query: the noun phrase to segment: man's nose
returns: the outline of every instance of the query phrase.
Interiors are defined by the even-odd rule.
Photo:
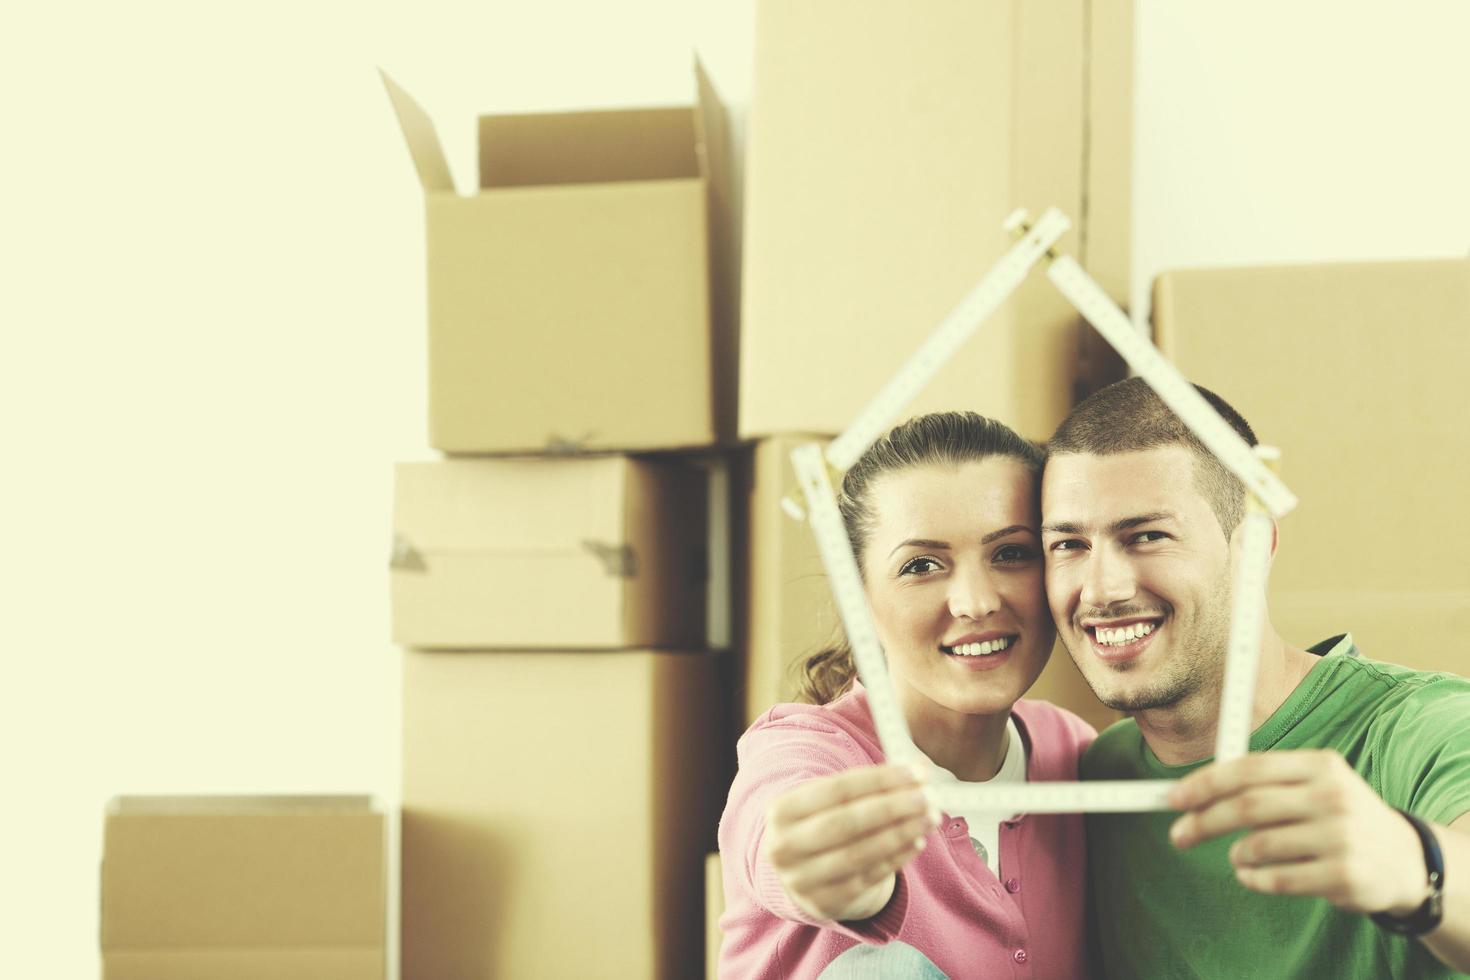
[[[968,568],[960,567],[952,577],[949,595],[949,609],[953,617],[960,618],[981,619],[999,610],[1004,603],[987,568]]]
[[[1086,573],[1083,580],[1080,600],[1081,606],[1101,609],[1133,598],[1136,591],[1136,580],[1130,563],[1125,556],[1112,553],[1108,548],[1098,548],[1088,556]]]

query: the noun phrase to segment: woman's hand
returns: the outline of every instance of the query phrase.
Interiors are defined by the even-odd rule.
[[[939,814],[927,800],[916,772],[902,766],[888,764],[862,767],[805,782],[777,798],[768,809],[762,847],[792,901],[806,913],[820,919],[854,921],[872,917],[882,910],[893,893],[896,871],[923,850],[926,834],[938,826]]]

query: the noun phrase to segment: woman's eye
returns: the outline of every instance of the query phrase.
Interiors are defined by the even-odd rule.
[[[899,575],[926,575],[938,570],[941,566],[936,560],[930,557],[918,557],[905,562],[899,571]]]
[[[998,549],[994,556],[995,561],[1003,563],[1018,563],[1028,561],[1035,557],[1035,552],[1031,547],[1018,544],[1011,544]]]

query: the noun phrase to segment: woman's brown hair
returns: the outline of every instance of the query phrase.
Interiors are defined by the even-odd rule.
[[[844,475],[838,498],[839,510],[860,569],[874,520],[870,497],[871,486],[879,477],[921,465],[958,465],[997,456],[1016,458],[1039,476],[1045,459],[1043,450],[1001,423],[972,412],[940,412],[916,417],[898,426],[868,449]],[[808,657],[802,668],[799,697],[808,703],[827,704],[850,689],[856,671],[845,639]]]

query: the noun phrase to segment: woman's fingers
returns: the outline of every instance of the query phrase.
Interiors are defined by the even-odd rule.
[[[836,920],[856,920],[870,917],[880,911],[891,894],[894,873],[923,850],[922,838],[883,863],[851,874],[846,879],[813,889],[809,894],[794,894],[800,904],[819,916]]]
[[[788,867],[836,849],[843,848],[874,833],[915,818],[929,819],[930,805],[922,790],[905,786],[836,803],[822,811],[810,814],[791,824],[773,825],[767,828],[767,835],[774,833],[774,838],[769,841],[769,856],[778,867]]]
[[[840,884],[854,877],[876,874],[879,879],[897,866],[894,862],[901,862],[922,849],[924,837],[933,828],[928,815],[924,814],[889,825],[850,843],[811,857],[789,871],[784,880],[789,888],[811,891]]]
[[[937,823],[937,815],[923,792],[918,777],[906,767],[882,765],[853,769],[804,783],[785,793],[770,806],[762,846],[788,894],[801,906],[816,915],[834,919],[872,915],[891,891],[894,872],[923,849],[925,836]]]
[[[893,764],[883,764],[850,769],[833,775],[810,780],[800,784],[784,794],[773,803],[768,813],[768,824],[789,824],[847,801],[901,787],[918,787],[920,783],[914,772],[906,767]]]

